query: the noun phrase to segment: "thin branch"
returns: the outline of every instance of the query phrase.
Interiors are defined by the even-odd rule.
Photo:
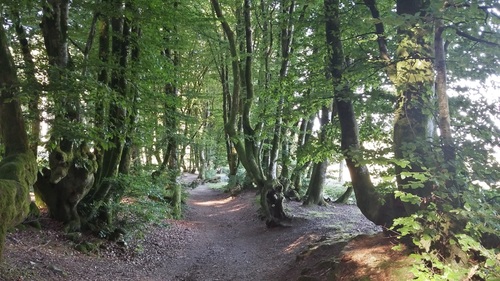
[[[462,37],[466,38],[470,40],[478,43],[482,43],[491,46],[496,47],[500,47],[500,44],[482,39],[471,35],[463,31],[462,31],[455,27],[451,27],[456,31],[456,34]]]
[[[376,0],[364,0],[365,5],[369,8],[373,19],[377,22],[375,24],[375,32],[377,35],[377,40],[379,48],[380,58],[385,62],[386,66],[385,70],[387,75],[390,80],[394,83],[396,82],[396,72],[397,72],[395,64],[391,64],[391,58],[388,51],[387,45],[387,41],[385,35],[384,25],[380,17],[380,13],[376,6]]]
[[[379,46],[380,56],[383,60],[387,61],[391,60],[389,55],[388,52],[386,38],[384,32],[385,34],[384,26],[381,20],[380,19],[380,14],[376,6],[375,0],[364,0],[365,5],[369,8],[372,16],[377,22],[375,25],[376,33],[378,38],[377,41]]]
[[[84,49],[79,46],[76,41],[75,42],[72,38],[68,37],[69,41],[81,52],[82,52],[83,55],[84,53]]]
[[[84,51],[83,52],[84,57],[87,58],[91,49],[96,30],[96,24],[100,14],[99,12],[95,12],[93,17],[87,40]]]

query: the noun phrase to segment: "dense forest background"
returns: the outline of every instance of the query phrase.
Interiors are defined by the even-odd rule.
[[[133,184],[142,183],[139,190],[160,203],[176,218],[182,215],[183,190],[176,178],[183,172],[197,172],[201,181],[221,171],[229,175],[228,190],[257,189],[262,218],[269,227],[280,226],[288,217],[283,207],[283,197],[299,198],[305,205],[324,204],[323,188],[328,167],[345,162],[351,180],[337,202],[345,202],[352,192],[363,215],[412,248],[416,259],[414,276],[447,280],[500,278],[499,149],[499,114],[498,76],[500,7],[497,1],[394,1],[286,0],[198,1],[85,0],[3,1],[0,5],[0,116],[2,161],[0,165],[0,246],[4,241],[7,230],[44,205],[55,219],[63,221],[67,232],[90,230],[105,236],[115,233],[121,197],[137,190]],[[30,206],[29,191],[36,195]]]

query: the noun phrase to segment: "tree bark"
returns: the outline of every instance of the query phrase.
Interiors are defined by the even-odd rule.
[[[313,164],[313,169],[308,188],[306,194],[306,198],[303,205],[325,205],[326,203],[323,197],[323,189],[325,181],[326,172],[328,165],[328,158]],[[325,128],[330,121],[329,117],[330,113],[330,109],[323,105],[321,112],[320,122],[321,130],[319,138],[320,145],[327,141],[326,136],[326,128]]]
[[[31,121],[30,122],[30,147],[35,156],[37,155],[40,136],[40,128],[41,118],[38,106],[40,99],[40,93],[42,86],[36,78],[36,69],[34,61],[26,34],[25,30],[21,23],[21,17],[19,11],[13,9],[14,25],[21,48],[23,59],[25,66],[25,71],[31,94],[29,96],[28,107]]]
[[[331,48],[331,52],[329,56],[329,71],[333,80],[333,89],[335,89],[335,95],[334,99],[338,112],[338,116],[341,129],[341,148],[344,155],[351,179],[356,198],[357,204],[364,216],[376,224],[390,226],[393,220],[398,214],[400,210],[392,197],[386,198],[384,206],[382,203],[382,197],[376,190],[371,180],[370,174],[366,165],[360,164],[356,157],[359,153],[360,148],[358,126],[356,120],[353,106],[351,101],[353,93],[350,90],[347,83],[343,79],[343,73],[344,69],[343,62],[345,61],[341,37],[339,0],[324,0],[326,16],[326,37],[327,43]]]
[[[30,201],[29,192],[36,179],[37,166],[35,157],[30,149],[20,104],[18,99],[19,89],[19,84],[15,65],[9,47],[5,30],[2,24],[0,24],[0,66],[0,109],[0,122],[1,138],[5,151],[2,159],[0,163],[0,262],[2,261],[3,251],[7,229],[21,222],[28,214]],[[0,17],[0,22],[4,22],[4,18]]]
[[[435,90],[438,101],[438,123],[440,134],[441,144],[444,162],[443,165],[447,171],[449,176],[445,183],[449,195],[448,198],[454,207],[461,207],[462,203],[459,197],[460,192],[465,188],[459,185],[456,179],[457,166],[456,157],[456,151],[454,139],[452,135],[449,106],[448,101],[447,88],[446,55],[444,46],[445,44],[442,36],[445,28],[444,24],[441,18],[435,18],[434,43],[434,51],[435,59],[434,66],[436,75],[435,84]]]
[[[36,197],[46,203],[51,216],[64,222],[68,231],[75,231],[80,229],[80,218],[77,212],[77,207],[81,199],[88,193],[94,182],[94,174],[96,170],[95,156],[89,151],[87,145],[79,139],[65,132],[73,124],[80,124],[80,93],[66,91],[68,72],[72,71],[68,46],[68,36],[67,32],[68,26],[69,0],[47,0],[44,5],[41,26],[46,51],[50,67],[48,72],[49,88],[57,108],[55,119],[52,129],[51,141],[56,147],[49,154],[49,169],[45,168],[39,173],[34,189]]]
[[[396,86],[398,94],[398,99],[395,117],[393,138],[394,143],[395,160],[411,160],[411,165],[404,167],[397,164],[395,168],[398,188],[423,198],[431,196],[433,183],[429,181],[421,181],[410,175],[423,173],[424,168],[431,158],[428,141],[433,138],[434,134],[432,119],[423,109],[432,107],[432,101],[434,97],[430,94],[434,80],[433,66],[430,58],[432,54],[431,48],[425,41],[424,37],[429,31],[426,23],[420,17],[412,24],[412,28],[407,28],[398,31],[401,37],[397,50],[397,61],[396,65],[397,75]],[[409,1],[397,0],[397,14],[402,15],[416,15],[424,13],[424,1]],[[421,207],[406,202],[405,207],[408,213],[412,213]],[[407,173],[411,176],[402,176]]]

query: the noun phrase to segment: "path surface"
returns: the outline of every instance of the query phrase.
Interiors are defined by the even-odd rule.
[[[305,208],[294,202],[287,203],[286,207],[295,217],[290,227],[267,229],[264,223],[258,219],[254,192],[247,192],[235,197],[210,189],[204,184],[191,191],[184,220],[170,221],[170,228],[152,227],[142,244],[140,254],[124,259],[102,256],[85,255],[71,249],[58,232],[44,230],[34,234],[24,231],[12,234],[7,242],[6,255],[7,266],[24,269],[23,276],[15,280],[121,280],[172,281],[181,280],[190,281],[229,280],[249,281],[278,280],[295,280],[297,276],[282,276],[296,271],[290,271],[296,264],[296,256],[306,248],[308,244],[327,235],[349,236],[376,231],[376,227],[365,219],[355,206],[345,205]],[[194,176],[183,177],[184,182],[193,180]]]

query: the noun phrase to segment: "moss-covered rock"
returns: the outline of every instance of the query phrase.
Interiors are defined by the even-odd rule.
[[[29,193],[30,187],[35,183],[37,167],[34,157],[31,153],[22,153],[13,155],[5,158],[0,161],[0,244],[0,260],[3,251],[3,247],[5,240],[7,229],[21,222],[28,215],[30,202]]]

